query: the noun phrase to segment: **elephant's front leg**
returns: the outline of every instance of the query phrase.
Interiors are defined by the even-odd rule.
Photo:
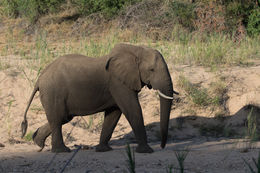
[[[140,105],[139,106],[139,101],[138,104],[132,107],[132,109],[128,110],[126,110],[126,113],[124,113],[133,130],[134,133],[137,141],[138,143],[138,145],[136,149],[136,152],[141,153],[152,153],[153,151],[153,150],[147,143],[147,137],[143,120],[143,118]]]
[[[144,124],[141,107],[138,98],[138,93],[126,87],[126,85],[120,84],[122,83],[115,79],[114,80],[110,89],[112,95],[117,104],[122,112],[126,117],[132,128],[136,138],[138,145],[136,149],[136,152],[143,153],[152,153],[153,149],[147,144],[147,137]]]
[[[110,109],[105,111],[105,114],[104,121],[100,138],[100,142],[96,147],[96,151],[99,152],[103,152],[108,151],[113,149],[108,145],[108,143],[111,138],[113,132],[119,119],[121,115],[121,111],[117,108],[112,108]]]

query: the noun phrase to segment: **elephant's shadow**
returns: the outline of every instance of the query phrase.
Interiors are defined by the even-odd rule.
[[[250,116],[255,117],[255,121],[257,129],[256,133],[260,133],[260,107],[255,105],[247,105],[243,107],[232,116],[220,116],[213,118],[204,117],[196,115],[192,115],[174,118],[170,119],[169,124],[168,139],[168,143],[173,143],[177,141],[187,140],[197,138],[211,138],[211,140],[217,140],[220,138],[241,138],[246,136],[249,126],[248,117]],[[153,143],[155,144],[160,143],[160,122],[154,122],[146,125],[146,130],[149,143]],[[129,133],[124,135],[118,139],[111,140],[111,145],[124,145],[127,143],[136,143],[136,140],[132,131]]]

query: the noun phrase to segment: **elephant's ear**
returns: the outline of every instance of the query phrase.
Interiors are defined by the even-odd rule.
[[[106,66],[106,70],[113,76],[118,79],[123,83],[129,87],[129,88],[134,90],[136,91],[140,91],[141,89],[141,85],[140,74],[138,66],[138,57],[135,56],[131,53],[127,53],[123,52],[125,53],[119,53],[111,55],[107,62]]]

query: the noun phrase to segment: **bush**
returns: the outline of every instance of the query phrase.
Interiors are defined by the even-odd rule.
[[[187,2],[177,1],[173,1],[170,5],[170,12],[172,17],[177,20],[179,24],[180,24],[184,27],[190,29],[188,30],[193,30],[194,28],[193,21],[195,20],[196,16],[194,9],[195,9],[195,5]]]
[[[250,35],[256,35],[260,33],[260,8],[259,8],[252,10],[250,15],[248,19],[248,23],[247,30]]]
[[[259,15],[257,20],[257,11],[259,11],[259,7],[256,4],[255,0],[239,1],[241,0],[225,0],[223,4],[225,5],[226,9],[226,16],[225,14],[226,21],[226,25],[228,29],[229,27],[229,31],[236,31],[240,24],[241,23],[246,27],[249,32],[250,32],[256,28],[255,23],[259,22]],[[249,24],[249,20],[251,20],[250,23],[252,24]],[[248,27],[250,27],[249,31],[248,28]]]
[[[4,10],[3,10],[5,14],[6,15],[12,17],[17,17],[19,13],[18,11],[18,7],[17,0],[9,0],[11,1],[7,0],[3,0],[2,4],[1,4],[4,8]]]
[[[104,17],[109,19],[113,17],[126,5],[140,1],[141,0],[72,0],[72,2],[78,9],[80,14],[83,15],[90,15],[90,14],[99,12],[103,14]]]
[[[195,11],[196,11],[197,18],[195,21],[195,25],[198,31],[199,30],[201,32],[207,32],[205,33],[214,32],[223,32],[225,29],[225,18],[224,14],[225,14],[224,6],[222,5],[220,5],[213,1],[209,1],[211,2],[204,2],[198,3],[198,4]]]
[[[10,17],[27,17],[32,22],[36,22],[41,15],[60,11],[63,4],[67,4],[67,6],[77,10],[76,13],[80,15],[90,15],[94,13],[99,13],[106,19],[112,19],[118,15],[123,16],[122,25],[126,25],[127,21],[137,22],[140,26],[147,26],[148,30],[152,30],[155,29],[161,32],[156,32],[156,39],[158,37],[157,33],[164,33],[161,31],[168,28],[174,28],[174,25],[181,25],[185,31],[189,32],[195,30],[207,33],[223,32],[231,34],[238,35],[238,39],[247,33],[253,36],[260,33],[260,15],[259,0],[223,0],[219,1],[215,0],[197,0],[192,2],[189,0],[162,0],[164,1],[156,0],[0,0],[0,14],[4,14]],[[180,37],[186,44],[186,40],[189,39],[186,35],[179,36],[175,34],[175,36]],[[162,34],[164,38],[170,38],[169,34]],[[168,29],[165,33],[170,33]],[[132,17],[132,21],[128,19]]]
[[[65,0],[20,0],[3,0],[4,13],[9,16],[11,17],[15,17],[24,16],[28,18],[29,18],[30,21],[36,21],[40,15],[52,12],[55,12],[59,10],[61,4],[67,1]]]

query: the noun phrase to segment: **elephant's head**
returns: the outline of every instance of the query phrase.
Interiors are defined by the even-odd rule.
[[[158,90],[160,97],[160,118],[161,140],[161,147],[164,148],[167,140],[168,133],[168,129],[169,117],[171,109],[173,94],[174,93],[173,88],[171,77],[169,73],[167,65],[162,55],[156,50],[146,47],[135,46],[126,44],[118,44],[112,50],[109,56],[109,59],[106,67],[110,73],[121,81],[131,89],[136,91],[140,91],[142,87],[146,85],[149,89],[154,88],[152,89]]]

